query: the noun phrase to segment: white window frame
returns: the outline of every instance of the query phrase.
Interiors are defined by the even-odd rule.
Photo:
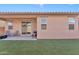
[[[45,24],[46,24],[46,29],[42,29],[42,26],[41,29],[42,31],[46,31],[47,29],[48,18],[46,17],[40,17],[40,25]],[[45,22],[44,23],[44,21],[45,21]]]
[[[72,17],[68,18],[68,29],[71,30],[75,30],[75,28],[76,18]],[[74,29],[69,29],[69,24],[74,24]]]
[[[72,24],[70,23],[75,24],[76,21],[75,18],[71,17],[68,19],[68,23],[70,24]]]

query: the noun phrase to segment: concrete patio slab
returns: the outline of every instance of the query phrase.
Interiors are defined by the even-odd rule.
[[[27,37],[23,36],[25,37],[8,37],[4,39],[1,40],[38,40],[35,38],[31,37]]]

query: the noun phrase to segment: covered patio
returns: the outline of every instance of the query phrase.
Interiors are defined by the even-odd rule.
[[[36,31],[37,32],[37,17],[36,16],[28,15],[27,16],[26,15],[17,15],[17,14],[12,14],[10,15],[10,14],[8,14],[6,15],[6,14],[2,14],[2,15],[0,15],[0,33],[1,35],[7,34],[9,36],[9,38],[5,39],[6,40],[8,39],[9,40],[9,38],[13,40],[12,38],[14,37],[15,39],[23,38],[23,40],[29,39],[28,38],[31,39],[32,38],[32,34]],[[23,37],[24,37],[24,38]],[[4,39],[3,39],[4,40]]]

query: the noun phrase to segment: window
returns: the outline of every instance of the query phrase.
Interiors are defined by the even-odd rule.
[[[47,26],[47,24],[41,24],[41,29],[46,30]]]
[[[11,30],[13,29],[13,24],[11,20],[9,21],[8,22],[8,29]]]
[[[74,24],[69,24],[69,30],[74,30]]]
[[[8,26],[8,29],[13,29],[13,26]]]
[[[69,24],[69,30],[74,30],[75,20],[75,18],[69,18],[68,22]]]
[[[71,23],[75,24],[75,18],[69,18],[69,23]]]
[[[41,23],[40,21],[41,25],[41,30],[46,30],[47,28],[47,17],[41,17],[41,21],[40,19]]]

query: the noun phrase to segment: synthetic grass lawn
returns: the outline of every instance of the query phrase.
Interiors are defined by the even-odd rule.
[[[0,54],[3,55],[3,54],[6,55],[71,55],[69,54],[74,55],[75,53],[75,55],[79,54],[79,40],[74,40],[76,39],[72,40],[33,40],[35,41],[31,40],[33,41],[29,40],[30,41],[26,40],[16,40],[15,41],[13,40],[8,41],[10,40],[0,40]]]

